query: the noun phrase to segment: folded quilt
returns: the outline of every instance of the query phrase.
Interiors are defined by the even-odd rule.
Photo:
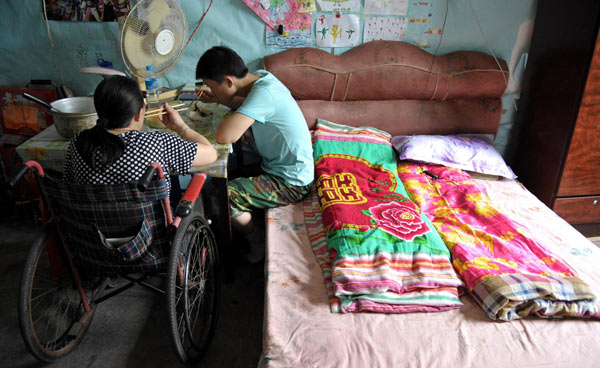
[[[590,287],[560,260],[556,258],[543,246],[529,236],[526,228],[507,217],[491,202],[484,188],[472,180],[467,172],[438,165],[401,162],[398,166],[398,174],[410,197],[430,219],[451,252],[454,267],[464,281],[467,289],[491,319],[508,321],[532,315],[549,318],[564,317],[600,317],[600,305]]]
[[[322,268],[333,312],[359,312],[364,311],[394,313],[420,311],[441,311],[461,307],[457,287],[462,285],[451,265],[449,252],[427,218],[408,197],[396,174],[396,159],[388,134],[373,128],[353,128],[319,120],[314,137],[316,184],[315,194],[304,204],[306,222],[313,250]]]

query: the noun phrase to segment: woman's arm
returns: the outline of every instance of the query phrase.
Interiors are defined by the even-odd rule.
[[[174,131],[182,138],[188,141],[195,142],[197,143],[197,151],[191,166],[202,166],[216,161],[217,157],[217,152],[210,142],[203,136],[189,127],[183,120],[177,111],[166,102],[163,107],[167,113],[163,115],[159,115],[159,119],[170,129]]]

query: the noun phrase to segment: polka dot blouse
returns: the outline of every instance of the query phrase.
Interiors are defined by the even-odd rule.
[[[70,142],[65,157],[63,176],[64,181],[77,184],[117,184],[135,181],[140,178],[150,163],[155,162],[160,163],[166,175],[184,174],[188,173],[197,151],[197,144],[183,139],[178,136],[165,132],[150,132],[130,131],[118,135],[125,141],[125,151],[116,161],[102,171],[91,169],[79,154],[75,145],[78,135],[74,136]],[[95,158],[99,163],[100,151],[97,151]],[[169,191],[170,191],[170,180],[166,180]]]

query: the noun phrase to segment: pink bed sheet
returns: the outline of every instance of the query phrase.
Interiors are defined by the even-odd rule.
[[[580,319],[552,320],[529,318],[511,322],[491,321],[469,295],[460,298],[464,305],[460,309],[436,313],[384,314],[331,314],[321,271],[310,246],[304,222],[302,203],[268,211],[267,219],[267,256],[265,266],[266,284],[263,352],[259,366],[276,367],[535,367],[596,367],[600,358],[600,322]],[[492,201],[517,221],[528,226],[532,237],[544,245],[570,267],[600,296],[600,250],[573,228],[556,215],[517,182],[510,180],[491,181],[476,180],[485,187]]]

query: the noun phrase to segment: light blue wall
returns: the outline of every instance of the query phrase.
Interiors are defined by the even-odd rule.
[[[32,79],[51,79],[58,85],[65,83],[78,95],[91,94],[101,77],[79,73],[79,68],[85,66],[95,66],[97,58],[112,61],[116,69],[125,71],[118,49],[118,28],[116,23],[70,22],[49,21],[49,25],[54,43],[54,68],[51,49],[42,10],[42,0],[1,0],[0,5],[0,27],[2,31],[0,46],[0,85],[11,86],[24,86]],[[448,7],[443,36],[425,33],[430,28],[441,28],[446,14],[446,1],[440,0],[415,1],[409,0],[406,41],[415,44],[422,42],[428,43],[427,51],[442,54],[457,50],[476,50],[490,53],[489,47],[496,56],[510,62],[511,57],[517,61],[514,75],[516,83],[522,78],[528,47],[528,27],[534,19],[536,0],[448,0]],[[196,61],[203,52],[214,45],[226,45],[236,50],[252,70],[259,67],[263,56],[280,51],[280,49],[266,47],[264,40],[264,23],[240,0],[213,0],[212,7],[177,64],[158,84],[173,87],[193,80]],[[502,153],[511,137],[515,112],[511,98],[507,95],[504,99],[504,112],[500,131],[495,144]],[[181,0],[180,4],[186,13],[191,33],[211,0]],[[488,47],[473,14],[470,3],[477,16],[489,43]],[[409,21],[411,19],[427,19],[426,23]],[[518,98],[518,88],[513,86],[514,94],[514,99]],[[346,49],[334,49],[336,55]]]

